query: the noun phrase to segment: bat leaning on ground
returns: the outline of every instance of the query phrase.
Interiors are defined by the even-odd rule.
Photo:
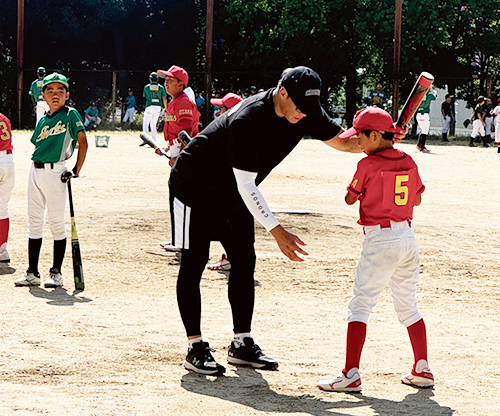
[[[75,290],[84,290],[85,286],[84,284],[83,271],[79,241],[77,233],[74,211],[72,194],[71,183],[72,172],[68,171],[63,173],[60,180],[64,183],[67,183],[68,190],[70,211],[71,221],[71,238],[72,250],[73,270],[74,274]]]
[[[419,76],[406,102],[405,103],[396,123],[397,126],[402,128],[406,127],[411,120],[418,108],[421,103],[425,98],[427,93],[428,93],[433,82],[434,78],[430,73],[426,72],[422,72]]]
[[[147,144],[154,149],[159,149],[160,153],[170,159],[170,157],[158,144],[150,135],[144,132],[140,132],[140,138]]]

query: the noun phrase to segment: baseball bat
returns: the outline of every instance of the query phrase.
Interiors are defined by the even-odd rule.
[[[191,138],[188,133],[184,130],[182,130],[178,135],[178,139],[186,146],[191,142]]]
[[[167,153],[158,144],[151,136],[144,132],[140,132],[140,138],[147,144],[151,147],[155,149],[159,149],[162,155],[166,156],[169,160],[170,158]]]
[[[71,222],[71,232],[72,254],[74,276],[75,288],[77,290],[84,290],[85,286],[84,284],[83,271],[79,241],[77,233],[74,211],[72,194],[71,183],[71,178],[67,182],[69,199]]]
[[[396,123],[398,127],[402,128],[406,127],[411,120],[418,108],[421,103],[425,98],[427,93],[428,93],[433,82],[434,78],[430,73],[426,72],[422,72],[419,76],[408,98],[405,103]]]

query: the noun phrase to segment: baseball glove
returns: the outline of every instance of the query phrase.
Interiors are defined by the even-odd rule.
[[[465,119],[467,120],[464,120],[463,124],[466,129],[471,123],[471,120],[469,119]]]

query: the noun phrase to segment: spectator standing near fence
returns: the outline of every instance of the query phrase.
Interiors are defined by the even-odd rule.
[[[442,140],[445,142],[449,142],[448,134],[449,132],[451,123],[454,118],[452,104],[451,105],[452,97],[450,94],[446,94],[445,99],[441,105],[442,123]]]
[[[488,147],[485,137],[485,123],[483,117],[483,113],[484,109],[483,107],[485,103],[485,97],[479,96],[476,102],[476,105],[473,112],[471,116],[473,128],[471,135],[469,146],[471,147],[475,147],[474,141],[479,132],[480,135],[483,140],[484,147]]]
[[[46,71],[44,67],[39,67],[37,70],[37,74],[38,78],[34,81],[32,83],[29,91],[32,101],[36,115],[36,124],[38,124],[39,120],[49,111],[49,107],[45,100],[44,100],[42,96],[43,80],[46,75]]]

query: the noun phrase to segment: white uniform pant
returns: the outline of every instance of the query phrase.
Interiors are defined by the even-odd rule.
[[[495,118],[495,141],[498,143],[500,143],[500,115],[497,115]]]
[[[43,116],[50,111],[50,109],[46,101],[38,101],[36,107],[36,124],[38,124],[38,123]]]
[[[348,322],[357,321],[367,323],[370,314],[377,301],[378,297],[387,284],[390,284],[395,309],[400,322],[407,327],[415,323],[422,318],[417,306],[416,290],[419,279],[419,254],[418,245],[412,229],[407,222],[391,222],[391,228],[381,228],[377,226],[364,227],[366,237],[364,241],[360,260],[357,267],[357,272],[354,284],[354,294],[348,306]]]
[[[430,118],[428,113],[426,113],[422,114],[418,113],[416,119],[421,131],[421,134],[427,135],[429,133],[430,127]]]
[[[143,122],[143,132],[148,133],[151,131],[151,135],[154,140],[156,140],[157,134],[157,130],[156,126],[162,107],[160,106],[152,105],[145,108]]]
[[[135,112],[135,108],[130,108],[126,110],[125,113],[123,120],[124,123],[128,121],[131,123],[132,123],[134,118]]]
[[[50,163],[46,163],[43,168],[37,168],[32,164],[29,176],[28,191],[28,208],[29,230],[29,238],[34,239],[38,239],[42,238],[45,221],[45,211],[47,210],[50,227],[54,240],[61,240],[66,238],[65,219],[66,193],[67,185],[61,181],[61,174],[66,171],[65,162],[53,163],[53,169]]]
[[[11,197],[15,181],[15,176],[14,161],[12,153],[9,154],[5,151],[0,151],[0,219],[4,219],[9,218],[8,205],[9,201]]]
[[[451,116],[448,116],[448,115],[442,118],[442,133],[448,133],[450,128],[451,120]]]
[[[88,116],[88,118],[86,117],[84,124],[85,128],[86,127],[90,124],[91,120],[93,124],[98,125],[102,122],[101,118],[97,116]]]
[[[480,135],[484,137],[485,135],[485,129],[483,124],[481,120],[479,119],[477,119],[473,121],[473,130],[471,134],[472,139],[473,138],[476,138],[477,134],[480,133]]]
[[[485,117],[484,122],[485,120],[485,134],[491,136],[491,128],[493,120],[493,118],[491,117]]]

